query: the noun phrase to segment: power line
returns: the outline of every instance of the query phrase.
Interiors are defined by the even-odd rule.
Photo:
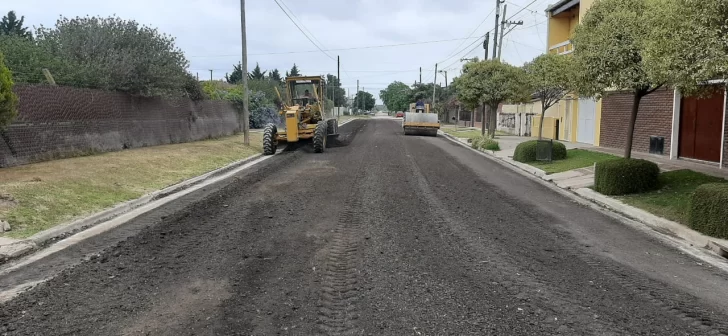
[[[313,41],[311,37],[307,34],[306,33],[281,5],[278,0],[273,0],[289,19],[298,29],[317,49],[333,60],[336,60],[332,57],[317,44]]]
[[[484,18],[468,36],[468,38],[472,37],[472,36],[487,20],[494,11],[496,9],[492,9],[490,13]],[[461,47],[465,41],[462,41],[458,46],[454,48],[453,52],[452,51],[449,55],[448,53],[448,57],[452,55],[454,51]],[[442,62],[437,62],[440,63]]]
[[[316,38],[316,37],[303,23],[287,5],[284,0],[279,0],[282,4],[291,14],[295,19],[299,21],[305,30],[310,34],[313,39],[319,43],[319,45],[320,45],[326,49],[327,49],[321,41]]]
[[[342,51],[355,50],[370,49],[394,47],[417,45],[437,43],[448,42],[472,39],[477,37],[466,37],[464,38],[458,38],[441,40],[437,40],[414,42],[393,44],[365,46],[342,48],[327,49],[324,51]],[[288,54],[311,53],[316,53],[322,50],[308,50],[306,51],[293,51],[279,52],[257,53],[250,53],[249,55],[257,56],[258,55],[279,55]],[[191,58],[201,58],[224,57],[237,57],[240,55],[227,54],[223,55],[202,55],[188,56]]]
[[[460,58],[470,54],[471,53],[480,46],[477,45],[471,49],[464,54],[461,54],[461,55],[458,59],[451,63],[447,66],[445,66],[445,68],[449,68],[455,64],[456,63],[460,61]],[[520,13],[538,1],[539,0],[534,0],[524,7],[520,6],[518,6],[522,9],[518,11],[507,19],[504,20],[507,21],[513,18]],[[449,57],[443,61],[437,63],[441,63],[444,62],[448,60],[453,57]],[[466,49],[471,46],[472,46],[472,43],[469,45],[460,51],[462,51]],[[495,28],[491,28],[488,32],[493,32]],[[484,37],[480,37],[476,42],[482,39]],[[430,76],[430,80],[434,77]],[[459,54],[459,52],[454,54]],[[436,76],[436,74],[433,75]]]
[[[510,1],[508,1],[506,2],[512,5],[516,6],[520,8],[522,8],[522,10],[525,10],[535,14],[539,14],[545,16],[547,15],[544,13],[543,13],[533,10],[525,8],[529,6],[524,7],[518,4],[514,3]]]

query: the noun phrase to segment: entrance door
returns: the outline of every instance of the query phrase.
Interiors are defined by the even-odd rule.
[[[587,97],[586,99],[579,99],[577,135],[577,142],[588,144],[594,144],[595,130],[594,130],[596,111],[596,101]]]
[[[706,98],[683,97],[681,102],[679,144],[679,156],[681,157],[697,159],[706,161],[719,162],[722,148],[722,129],[724,105],[724,96],[723,89]]]

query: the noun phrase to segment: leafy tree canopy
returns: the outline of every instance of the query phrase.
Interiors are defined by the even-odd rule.
[[[651,28],[648,23],[649,16],[652,12],[648,10],[648,0],[602,0],[594,3],[577,28],[572,39],[575,50],[573,54],[578,70],[575,83],[578,93],[584,96],[594,96],[603,94],[606,89],[629,90],[645,92],[661,84],[654,81],[645,70],[643,59],[645,44]]]
[[[256,65],[252,72],[249,73],[248,76],[249,79],[254,79],[261,80],[266,78],[267,77],[265,75],[267,71],[261,71],[261,69],[258,63],[256,63]]]
[[[573,58],[565,55],[549,54],[542,54],[523,66],[528,78],[530,87],[542,102],[544,109],[547,109],[563,98],[571,88],[572,71],[573,67],[572,64]]]
[[[0,130],[4,129],[17,115],[17,107],[18,99],[15,93],[12,91],[13,83],[9,69],[5,66],[3,53],[0,53]]]
[[[687,93],[698,93],[703,87],[699,83],[713,79],[728,79],[728,8],[728,2],[720,0],[651,0],[649,11],[654,14],[649,16],[647,25],[651,27],[648,33],[644,49],[645,67],[648,74],[656,82],[670,83]]]
[[[409,108],[409,104],[413,102],[410,100],[411,90],[409,86],[399,81],[396,81],[389,84],[386,89],[381,90],[379,95],[382,100],[389,110],[394,111],[407,111]]]
[[[288,72],[286,72],[286,77],[293,76],[301,76],[301,75],[298,68],[296,64],[294,62],[294,64],[290,71]]]
[[[575,50],[573,54],[577,70],[575,85],[577,92],[584,96],[599,96],[609,89],[632,91],[633,95],[632,111],[627,130],[624,157],[630,159],[635,124],[641,98],[653,92],[666,83],[648,73],[644,56],[648,38],[654,28],[650,25],[651,17],[655,12],[650,6],[652,0],[601,0],[594,3],[576,30],[572,39]]]
[[[157,29],[144,26],[132,20],[123,20],[117,17],[88,17],[64,18],[57,20],[55,28],[40,27],[36,33],[36,40],[38,44],[68,65],[73,70],[67,73],[54,74],[59,84],[120,91],[143,95],[164,95],[184,92],[183,88],[187,74],[188,61],[181,50],[175,46],[175,39],[165,34],[160,33]]]
[[[274,69],[274,70],[268,72],[268,77],[269,79],[277,82],[281,82],[282,80],[282,78],[280,74],[278,69]]]
[[[362,91],[358,91],[355,97],[353,104],[355,109],[370,110],[375,106],[376,100],[372,94],[368,92]]]
[[[242,82],[243,77],[242,72],[242,67],[240,62],[239,64],[235,65],[233,65],[233,71],[228,75],[227,73],[225,78],[228,83],[233,84],[238,84]]]
[[[0,21],[0,35],[15,35],[21,37],[31,39],[32,35],[24,25],[24,15],[18,20],[15,11],[9,11]]]
[[[340,80],[335,76],[331,74],[326,74],[326,87],[324,88],[327,99],[332,100],[335,105],[341,107],[346,106],[347,102],[346,95],[346,90],[341,87]]]

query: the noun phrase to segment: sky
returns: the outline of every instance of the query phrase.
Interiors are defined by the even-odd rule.
[[[263,70],[279,69],[282,75],[295,63],[304,75],[337,74],[336,58],[340,56],[342,85],[354,96],[359,79],[359,86],[379,99],[379,91],[395,80],[410,84],[419,81],[419,68],[422,67],[422,82],[433,82],[436,62],[439,70],[447,70],[448,83],[461,72],[461,58],[483,57],[482,36],[495,27],[495,0],[247,0],[245,5],[249,72],[258,63]],[[176,43],[185,53],[190,62],[189,72],[207,78],[222,79],[242,57],[240,0],[128,0],[122,1],[76,0],[25,0],[16,2],[10,9],[25,17],[26,27],[53,26],[58,17],[95,16],[117,16],[151,26],[176,38]],[[504,37],[502,60],[518,66],[546,51],[546,7],[557,0],[507,0],[502,4],[507,6],[506,18],[511,21],[524,21]],[[438,73],[437,82],[445,86],[445,73]],[[296,24],[309,36],[311,41],[297,28]],[[491,31],[490,47],[492,53],[493,35]]]

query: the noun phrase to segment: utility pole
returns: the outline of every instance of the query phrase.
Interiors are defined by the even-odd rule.
[[[341,84],[341,60],[340,60],[338,55],[336,55],[336,85],[338,88]],[[341,116],[341,109],[337,108],[336,111],[336,119],[339,119]],[[336,105],[336,99],[334,99],[334,107],[339,107],[337,106]],[[337,93],[334,93],[334,98],[336,94]]]
[[[213,71],[212,69],[208,71],[210,71],[210,80],[212,83],[213,79]]]
[[[495,59],[497,55],[497,50],[499,41],[498,40],[498,30],[501,23],[500,20],[500,5],[502,2],[502,0],[496,0],[496,10],[495,21],[494,34],[494,38],[493,51],[492,58]]]
[[[483,42],[484,54],[484,60],[488,60],[488,53],[490,36],[490,32],[488,32],[485,34],[485,38]]]
[[[359,80],[357,80],[357,91],[356,91],[354,99],[356,99],[357,96],[359,96]],[[357,105],[356,107],[358,111],[361,105],[361,98],[360,96],[360,101]]]
[[[504,5],[503,14],[503,19],[501,22],[501,29],[500,36],[499,41],[500,39],[500,44],[498,47],[498,60],[502,59],[501,58],[501,55],[503,43],[503,40],[504,36],[511,32],[515,27],[516,26],[523,25],[523,21],[508,21],[505,17],[506,15],[507,5]],[[511,26],[511,25],[515,26],[510,29],[510,30],[506,32],[505,30],[506,28]]]
[[[444,73],[445,79],[445,87],[446,89],[448,85],[447,74],[447,70],[440,70],[439,73]]]
[[[199,72],[196,72],[197,81],[199,82]]]
[[[420,67],[419,70],[419,81],[421,85],[422,83],[422,67]]]
[[[247,59],[246,21],[245,12],[245,0],[240,0],[241,29],[242,51],[242,64],[241,62],[242,78],[243,88],[245,97],[243,100],[243,121],[244,145],[250,145],[249,130],[249,105],[248,82]]]
[[[435,75],[433,81],[433,97],[431,109],[432,108],[434,109],[435,100],[436,96],[435,95],[436,91],[437,69],[438,65],[436,62],[435,69]]]
[[[497,60],[501,60],[501,55],[503,43],[504,34],[505,30],[506,20],[507,4],[505,4],[503,8],[503,19],[501,20],[500,27],[500,35],[499,40],[500,44],[498,46]]]

